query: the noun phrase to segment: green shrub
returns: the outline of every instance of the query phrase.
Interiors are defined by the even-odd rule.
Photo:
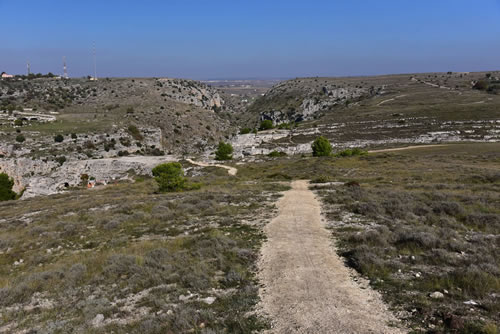
[[[76,133],[72,133],[71,136],[72,139],[77,139],[77,137]]]
[[[17,135],[15,139],[17,142],[21,143],[25,141],[26,140],[24,136],[21,134],[19,135]]]
[[[152,173],[155,179],[158,184],[160,192],[173,192],[182,190],[185,188],[186,180],[182,168],[181,164],[176,162],[168,163],[161,164],[152,169]]]
[[[473,87],[474,89],[481,90],[487,90],[489,85],[487,81],[485,80],[478,80]]]
[[[21,119],[16,119],[14,123],[15,126],[22,126],[23,124],[23,120]]]
[[[325,137],[321,136],[317,138],[316,138],[312,145],[313,155],[313,156],[317,157],[322,156],[330,156],[332,152],[332,147],[329,141]]]
[[[233,149],[232,145],[228,143],[220,142],[218,146],[216,153],[215,151],[216,160],[231,160],[232,158]]]
[[[60,156],[56,158],[55,161],[59,163],[60,166],[62,166],[67,160],[65,156]]]
[[[14,183],[14,182],[8,175],[4,173],[0,173],[0,201],[3,201],[12,200],[16,198],[16,193],[12,190]]]
[[[57,143],[63,142],[64,138],[63,135],[59,134],[54,137],[55,142],[59,142]]]
[[[273,151],[268,154],[269,157],[282,157],[288,155],[285,152]]]
[[[354,148],[352,149],[346,149],[335,154],[336,157],[346,157],[363,155],[367,154],[367,152],[358,148]]]
[[[270,120],[263,120],[260,124],[259,130],[268,130],[273,128],[273,122]]]
[[[325,183],[332,182],[332,178],[329,176],[324,175],[320,175],[311,180],[311,183],[314,184]]]
[[[128,131],[134,139],[139,140],[139,141],[144,139],[138,128],[134,125],[130,125],[128,128]]]
[[[296,125],[293,123],[283,123],[278,125],[278,129],[291,129]]]
[[[246,127],[247,128],[243,128],[240,130],[240,134],[249,134],[252,130],[250,128]]]

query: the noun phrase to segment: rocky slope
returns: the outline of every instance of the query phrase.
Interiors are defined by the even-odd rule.
[[[375,95],[381,91],[382,87],[369,86],[363,83],[358,83],[354,84],[335,78],[301,78],[283,82],[276,85],[248,108],[249,112],[258,115],[260,120],[271,120],[276,124],[292,122],[300,122],[306,120],[317,119],[336,106],[345,105],[353,102],[357,100]]]

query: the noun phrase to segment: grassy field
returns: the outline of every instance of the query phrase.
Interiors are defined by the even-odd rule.
[[[407,320],[415,333],[427,332],[432,333],[497,333],[500,310],[500,185],[500,143],[490,144],[458,144],[343,158],[267,158],[255,165],[247,165],[240,169],[239,176],[267,180],[301,178],[314,180],[312,186],[323,201],[323,212],[337,244],[338,251],[345,259],[347,264],[369,279],[372,286],[380,291],[399,317]]]
[[[117,184],[94,190],[73,190],[66,194],[0,204],[0,318],[0,330],[6,332],[28,329],[51,332],[120,333],[215,333],[224,329],[232,333],[247,333],[268,326],[265,320],[251,313],[257,300],[257,287],[254,276],[258,248],[263,238],[261,227],[273,213],[273,204],[285,186],[274,184],[260,184],[244,182],[230,177],[216,168],[190,169],[197,176],[192,179],[203,183],[202,190],[165,194],[155,194],[156,185],[152,179],[140,178],[133,184]]]

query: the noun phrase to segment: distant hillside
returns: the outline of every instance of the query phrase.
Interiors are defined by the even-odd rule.
[[[289,154],[310,152],[310,143],[319,135],[327,136],[337,150],[347,147],[366,147],[373,148],[396,145],[466,141],[486,141],[492,142],[500,140],[500,71],[471,73],[432,73],[340,78],[299,78],[277,84],[247,108],[245,126],[252,128],[257,127],[261,120],[271,119],[275,126],[286,123],[282,128],[238,137],[234,142],[239,155],[266,154],[274,150],[283,151]]]
[[[155,148],[167,152],[199,152],[208,146],[213,145],[233,132],[229,123],[218,114],[225,109],[225,102],[216,90],[202,83],[190,80],[145,78],[131,79],[102,79],[94,82],[84,79],[43,79],[28,80],[0,80],[0,135],[2,143],[17,144],[14,139],[20,131],[27,139],[20,149],[30,144],[31,140],[53,142],[52,138],[56,133],[67,137],[72,133],[85,136],[105,135],[107,137],[123,132],[131,125],[145,130],[141,135],[147,137],[147,133],[161,130],[161,137],[154,140],[159,144]],[[150,149],[135,144],[120,148],[131,153],[138,151],[148,155]],[[91,154],[97,156],[103,154],[99,150],[104,141],[94,140],[93,144],[99,147]],[[12,147],[7,150],[4,144],[3,151],[12,151]],[[13,123],[19,119],[17,126]],[[137,141],[130,138],[133,144]],[[52,118],[56,120],[46,122]]]

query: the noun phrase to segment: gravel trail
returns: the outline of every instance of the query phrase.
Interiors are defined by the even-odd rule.
[[[278,204],[279,214],[264,228],[268,238],[263,247],[259,267],[259,277],[263,287],[260,291],[261,300],[260,309],[272,319],[272,328],[270,333],[382,333],[406,333],[402,330],[388,325],[389,322],[397,323],[395,317],[389,312],[378,294],[367,286],[363,287],[354,281],[352,271],[346,267],[341,259],[336,253],[331,237],[331,233],[325,229],[321,219],[320,204],[313,192],[309,190],[307,181],[300,180],[292,182],[292,189],[285,192]]]

